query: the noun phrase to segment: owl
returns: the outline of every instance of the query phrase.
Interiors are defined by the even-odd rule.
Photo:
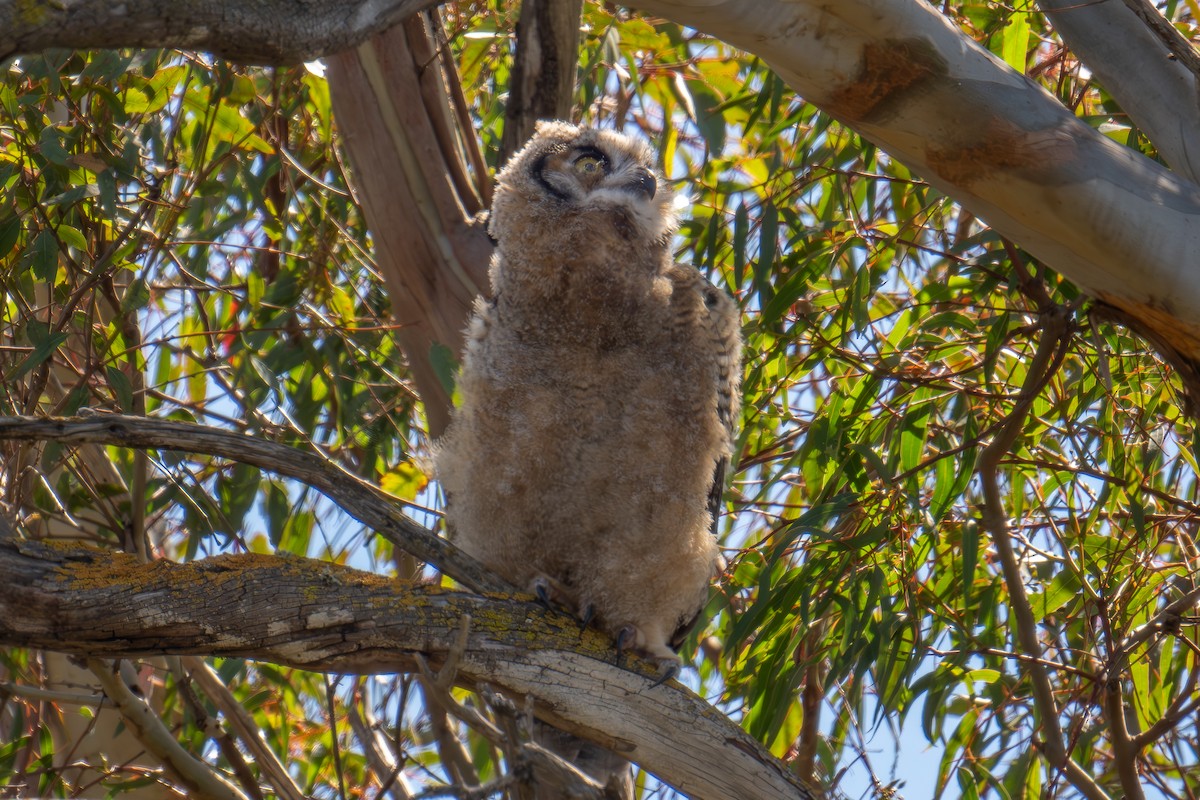
[[[451,541],[511,582],[563,603],[613,636],[619,649],[631,649],[665,664],[678,664],[675,650],[706,600],[708,588],[722,564],[713,530],[738,417],[740,338],[737,305],[692,267],[675,264],[669,245],[676,226],[671,189],[656,171],[650,147],[623,134],[543,121],[530,141],[500,171],[488,228],[498,245],[489,269],[491,295],[477,300],[468,328],[459,385],[462,400],[433,456],[446,496],[446,521]]]

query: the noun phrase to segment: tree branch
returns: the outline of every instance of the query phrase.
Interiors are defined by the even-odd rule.
[[[505,163],[533,134],[536,121],[540,119],[569,119],[574,103],[574,87],[579,58],[581,0],[523,0],[516,29],[516,44],[509,84],[509,99],[505,107],[505,120],[500,151],[499,163]]]
[[[212,668],[200,658],[189,656],[180,659],[182,667],[189,678],[196,682],[215,707],[219,710],[253,759],[278,796],[284,800],[305,800],[305,797],[275,753],[266,742],[262,730],[255,722],[252,716],[234,696]]]
[[[1064,41],[1154,144],[1165,161],[1194,182],[1200,182],[1200,99],[1196,75],[1178,59],[1168,58],[1161,39],[1137,18],[1128,5],[1116,2],[1081,2],[1077,0],[1039,0],[1039,4]],[[1160,14],[1147,3],[1149,11],[1165,23]],[[1191,50],[1185,39],[1182,44]]]
[[[430,434],[438,437],[448,423],[451,398],[433,357],[439,345],[457,357],[462,344],[462,330],[475,297],[487,286],[487,268],[493,249],[477,213],[485,207],[490,182],[475,132],[467,125],[469,114],[453,64],[442,60],[447,44],[435,40],[439,26],[422,15],[327,59],[327,74],[335,116],[353,168],[351,182],[372,233],[375,259],[388,290],[392,314],[398,325],[396,338],[408,360],[411,375],[423,402]]]
[[[432,565],[470,589],[483,592],[514,592],[516,588],[484,569],[477,561],[400,513],[396,507],[398,501],[323,458],[292,447],[209,426],[115,414],[68,418],[0,417],[0,439],[24,441],[57,441],[67,444],[94,443],[142,449],[169,449],[222,457],[299,480],[319,490],[353,518],[373,529],[403,550]]]
[[[1127,667],[1129,654],[1159,632],[1178,629],[1182,617],[1200,604],[1200,587],[1195,587],[1167,605],[1151,619],[1128,634],[1120,643],[1118,655],[1120,660],[1115,666],[1122,671]]]
[[[184,749],[149,705],[132,691],[122,678],[119,663],[107,663],[95,658],[87,658],[87,666],[96,677],[106,696],[116,705],[125,721],[134,731],[137,738],[189,791],[189,796],[204,800],[246,800],[245,796],[210,766],[198,760]]]
[[[80,546],[0,540],[0,645],[43,648],[101,659],[168,654],[194,654],[255,659],[308,670],[348,673],[417,671],[419,656],[440,667],[452,650],[459,650],[457,677],[461,684],[490,683],[515,696],[535,696],[538,716],[558,727],[621,753],[688,795],[702,799],[813,798],[778,760],[716,709],[678,684],[656,685],[657,667],[635,660],[636,671],[614,665],[611,641],[594,630],[580,631],[574,619],[510,597],[476,595],[396,581],[325,562],[296,557],[225,555],[186,564],[165,562],[139,563],[135,556]],[[473,622],[463,638],[460,623],[468,614]]]
[[[1037,622],[1025,590],[1021,569],[1010,539],[998,473],[1000,461],[1010,450],[1024,426],[1025,420],[1034,400],[1065,355],[1069,340],[1069,319],[1064,309],[1052,308],[1043,312],[1042,336],[1028,369],[1016,403],[1005,424],[990,443],[980,452],[977,464],[984,500],[983,520],[997,552],[1010,598],[1017,643],[1028,659],[1025,663],[1032,683],[1035,703],[1044,739],[1044,750],[1049,762],[1063,771],[1070,782],[1089,800],[1108,800],[1108,795],[1070,756],[1065,744],[1049,674],[1042,661],[1041,647],[1037,635]],[[1013,264],[1019,275],[1024,273],[1024,265]]]
[[[1190,43],[1158,10],[1149,0],[1124,0],[1124,5],[1131,11],[1150,29],[1172,56],[1176,59],[1196,77],[1200,79],[1200,57]]]
[[[1104,136],[1076,117],[1041,86],[1014,71],[966,35],[931,3],[893,0],[760,0],[748,14],[744,3],[730,0],[636,0],[635,6],[715,36],[763,58],[798,94],[863,135],[1045,263],[1101,300],[1145,321],[1179,352],[1200,360],[1200,188]]]
[[[421,10],[440,4],[434,0],[264,0],[249,3],[232,0],[127,0],[116,4],[107,0],[72,0],[68,2],[0,0],[0,60],[53,48],[82,49],[128,47],[160,48],[169,47],[203,50],[241,62],[271,64],[298,63],[347,48]]]

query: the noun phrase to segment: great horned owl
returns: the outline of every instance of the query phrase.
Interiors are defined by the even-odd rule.
[[[695,268],[674,264],[669,244],[676,227],[671,190],[657,174],[649,147],[623,134],[543,121],[531,141],[499,172],[489,228],[498,245],[490,269],[491,297],[478,299],[469,325],[460,381],[462,402],[434,453],[437,471],[446,492],[448,529],[455,544],[513,583],[552,593],[595,621],[622,645],[670,664],[688,624],[701,609],[721,558],[712,532],[737,418],[740,340],[737,308],[729,296],[708,283]]]

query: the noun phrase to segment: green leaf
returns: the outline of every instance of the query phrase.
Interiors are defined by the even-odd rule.
[[[64,148],[62,136],[56,127],[48,126],[42,130],[39,139],[39,150],[46,159],[59,166],[66,166],[70,153]]]
[[[150,291],[145,279],[140,276],[130,282],[121,300],[122,310],[127,313],[137,311],[148,305],[151,296]]]
[[[715,92],[702,81],[688,80],[687,84],[694,107],[695,121],[704,141],[710,158],[720,157],[724,149],[726,136],[726,126],[724,117],[719,108],[722,102]]]
[[[59,252],[57,240],[52,232],[48,230],[43,230],[37,236],[27,250],[27,255],[34,277],[43,284],[50,284],[54,281],[58,267]]]
[[[182,79],[187,68],[183,65],[158,69],[150,80],[130,88],[124,95],[124,110],[131,115],[151,114],[162,109],[170,99],[174,90]]]
[[[456,376],[460,367],[453,350],[439,342],[433,342],[430,346],[430,363],[437,377],[448,395],[453,396],[456,389]]]
[[[1052,580],[1044,593],[1030,594],[1030,602],[1034,611],[1041,619],[1058,612],[1078,598],[1082,585],[1075,573],[1068,569],[1062,569]]]
[[[1030,0],[1013,0],[1013,10],[1000,34],[1000,55],[1007,64],[1015,70],[1023,74],[1025,70],[1030,34],[1029,16],[1032,12]]]
[[[745,276],[745,269],[747,262],[746,248],[749,228],[749,210],[743,201],[738,206],[735,213],[733,237],[734,286],[739,287],[743,284]]]
[[[83,234],[78,229],[68,225],[61,225],[54,231],[59,240],[78,251],[85,254],[88,252],[88,244]]]
[[[33,345],[33,350],[20,361],[7,378],[11,380],[16,380],[32,369],[39,366],[48,360],[56,351],[61,344],[67,340],[68,334],[64,332],[51,332],[48,324],[32,319],[27,322],[26,334]]]
[[[15,214],[2,217],[0,217],[0,259],[5,258],[13,249],[19,240],[22,229],[22,225],[21,218]]]
[[[960,573],[963,598],[966,603],[970,603],[973,591],[976,568],[978,563],[979,541],[979,527],[975,519],[967,519],[962,524],[961,553]]]
[[[133,388],[130,379],[123,370],[115,366],[108,366],[105,370],[108,380],[109,387],[112,391],[122,412],[131,413],[134,408]]]

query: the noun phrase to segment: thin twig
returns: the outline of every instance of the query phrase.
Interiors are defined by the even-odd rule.
[[[1195,608],[1200,601],[1200,586],[1188,592],[1169,604],[1147,622],[1135,629],[1121,641],[1118,653],[1121,660],[1113,665],[1115,669],[1123,671],[1128,662],[1129,654],[1158,633],[1176,629],[1185,613]]]
[[[325,672],[323,676],[327,707],[328,721],[334,769],[338,777],[339,796],[340,800],[346,800],[347,796],[341,756],[341,751],[337,727],[336,698],[334,683],[329,674]]]
[[[1192,713],[1200,704],[1200,697],[1196,697],[1195,693],[1200,675],[1200,667],[1194,665],[1184,686],[1180,689],[1171,703],[1158,720],[1144,731],[1131,738],[1131,745],[1138,752],[1165,734],[1183,719]]]
[[[224,717],[246,750],[254,759],[263,775],[282,800],[304,800],[304,793],[295,783],[273,750],[265,741],[261,728],[207,663],[199,656],[181,656],[180,661],[182,667]]]
[[[348,707],[348,720],[362,748],[369,767],[380,782],[377,796],[381,797],[386,794],[396,800],[411,800],[412,793],[403,775],[404,762],[393,754],[391,743],[380,732],[365,703],[360,711],[360,703],[350,703]]]

